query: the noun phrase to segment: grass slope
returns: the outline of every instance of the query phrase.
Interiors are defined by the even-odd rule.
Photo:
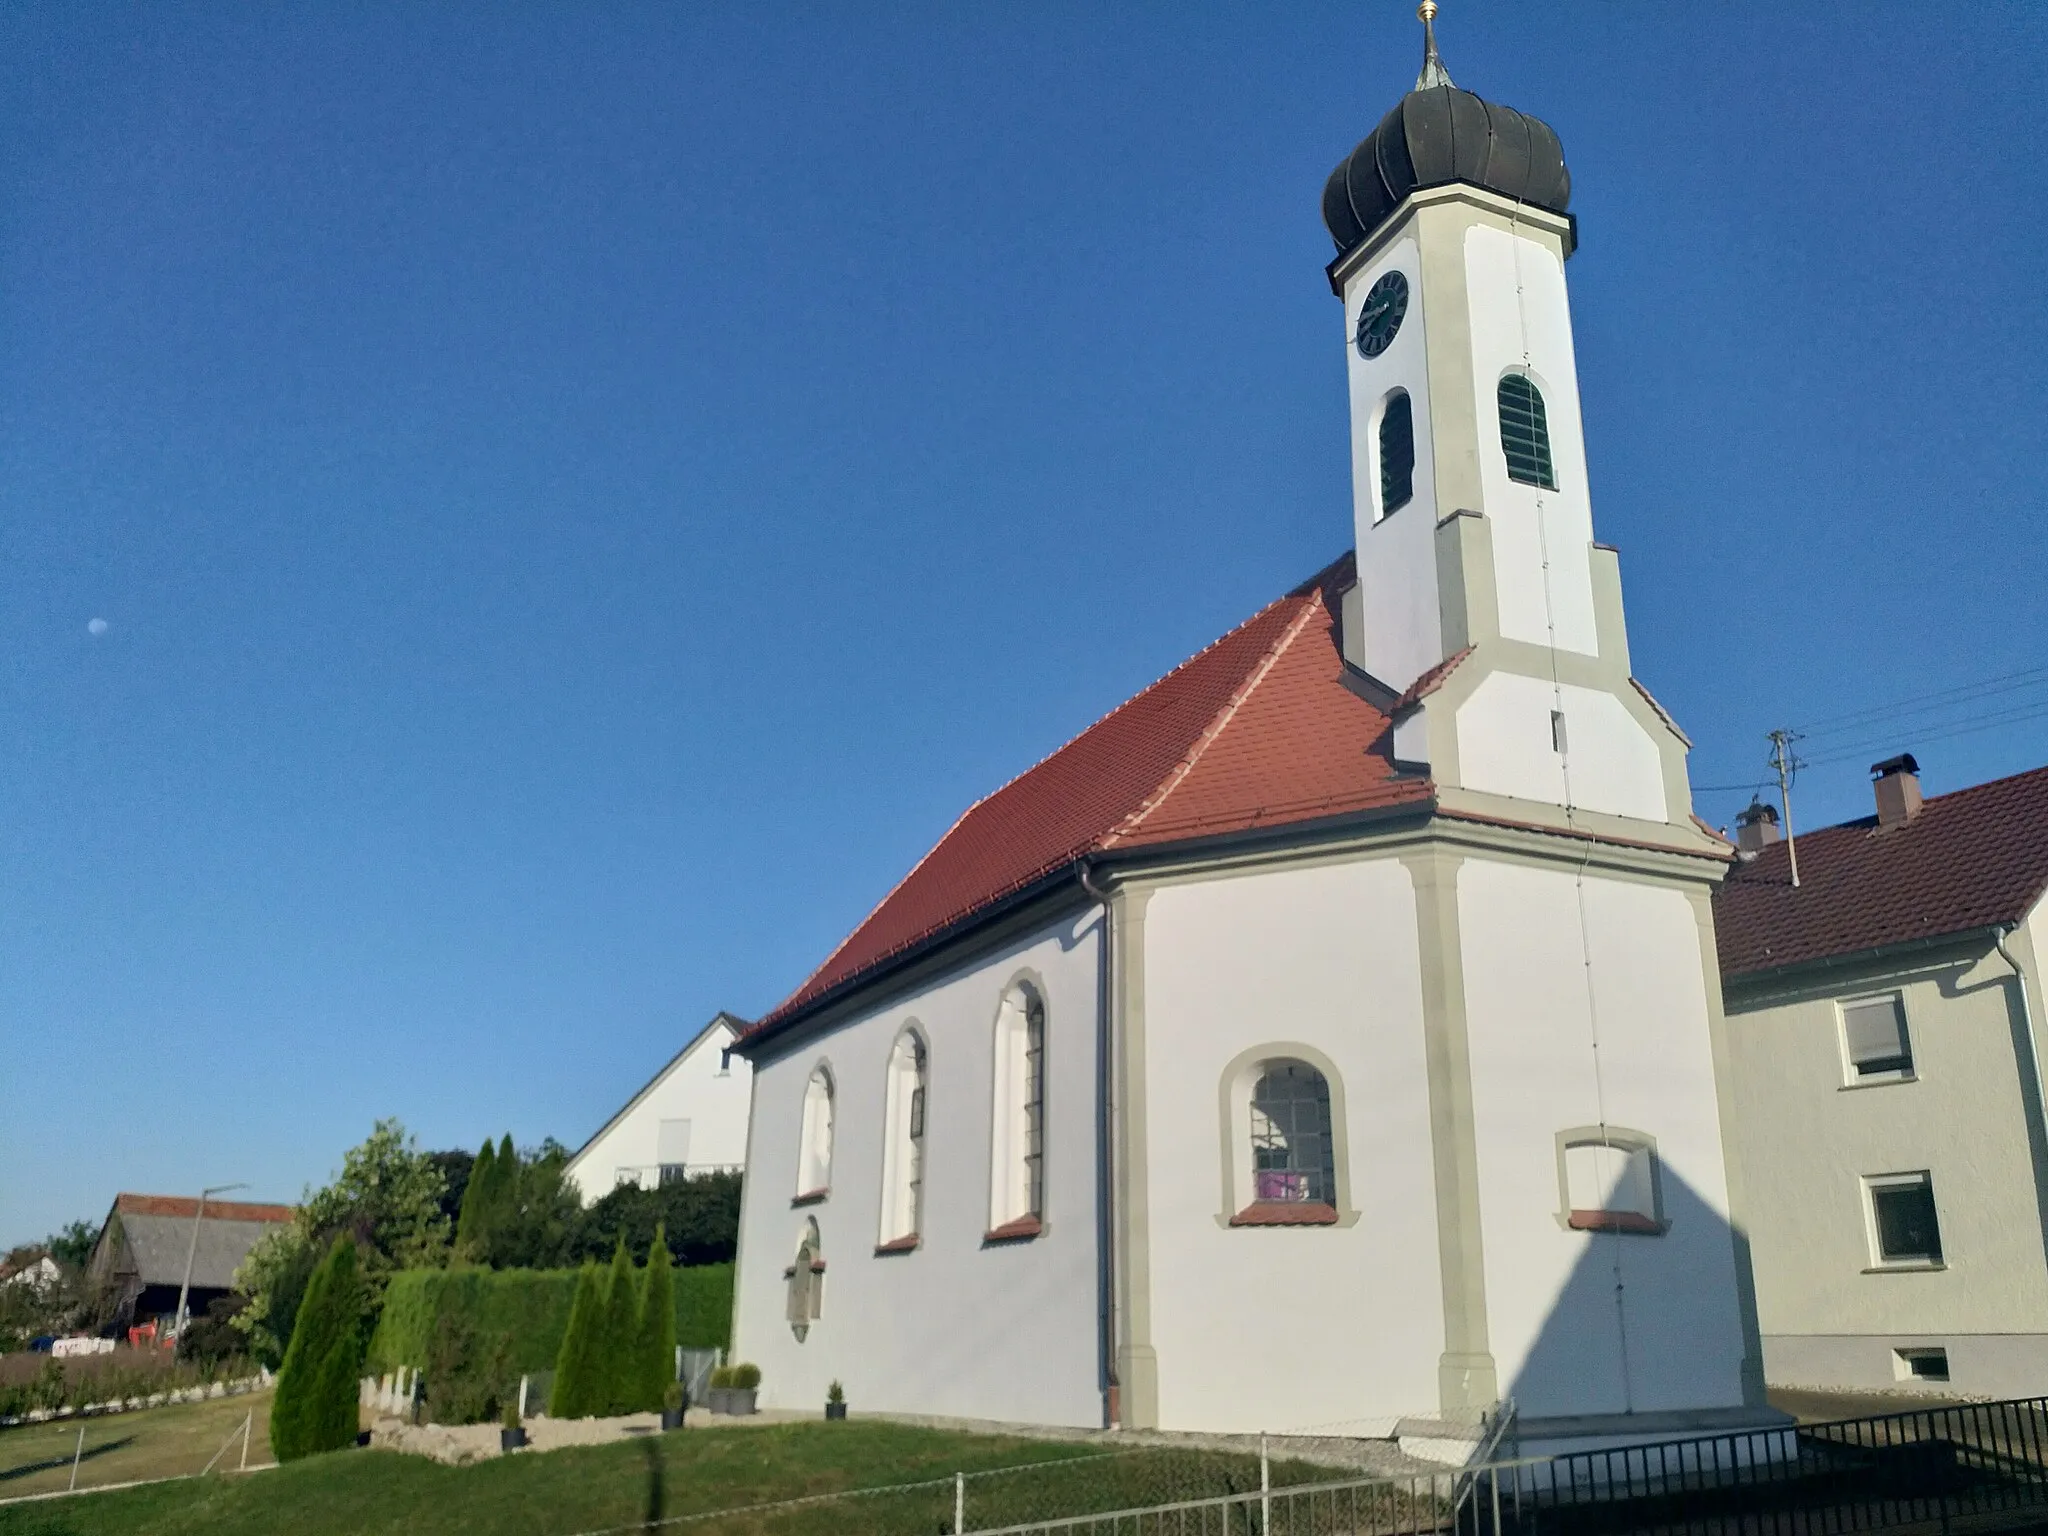
[[[253,1411],[249,1464],[258,1465],[272,1460],[267,1437],[271,1393],[257,1392],[201,1402],[84,1419],[64,1419],[0,1430],[0,1500],[67,1488],[81,1424],[85,1431],[84,1452],[79,1464],[78,1487],[197,1473]],[[222,1464],[233,1467],[241,1458],[240,1438],[222,1458]]]

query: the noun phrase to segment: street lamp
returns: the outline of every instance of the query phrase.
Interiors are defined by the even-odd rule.
[[[233,1183],[202,1190],[195,1212],[194,1225],[188,1250],[188,1256],[177,1308],[173,1337],[181,1337],[187,1321],[189,1291],[196,1258],[197,1243],[206,1199],[212,1195],[250,1187],[247,1183]]]

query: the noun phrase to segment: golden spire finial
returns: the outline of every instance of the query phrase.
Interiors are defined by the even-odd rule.
[[[1425,54],[1422,68],[1414,89],[1421,90],[1441,86],[1449,87],[1453,84],[1441,61],[1433,31],[1433,22],[1439,10],[1437,0],[1420,0],[1416,15],[1425,28]]]

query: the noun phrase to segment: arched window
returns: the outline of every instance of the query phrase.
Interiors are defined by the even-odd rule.
[[[786,1318],[799,1343],[805,1339],[810,1325],[821,1317],[825,1264],[817,1221],[807,1220],[793,1265],[786,1271]]]
[[[1557,489],[1543,398],[1533,380],[1519,372],[1503,375],[1497,390],[1502,445],[1511,481],[1548,489]]]
[[[1279,1059],[1266,1062],[1251,1095],[1249,1128],[1254,1202],[1258,1204],[1306,1204],[1334,1208],[1336,1197],[1329,1085],[1318,1070],[1299,1060]]]
[[[1005,994],[997,1016],[993,1081],[990,1240],[1031,1237],[1038,1233],[1044,1209],[1045,1008],[1038,991],[1027,983],[1018,983]]]
[[[834,1103],[833,1084],[829,1070],[821,1064],[812,1074],[807,1084],[803,1104],[796,1198],[800,1200],[822,1197],[830,1188]]]
[[[1380,515],[1384,517],[1412,500],[1415,451],[1411,398],[1405,391],[1396,391],[1388,397],[1383,410],[1378,435],[1380,494]]]
[[[921,1226],[927,1115],[928,1058],[924,1038],[914,1029],[907,1029],[899,1038],[890,1059],[886,1107],[888,1134],[885,1146],[883,1203],[880,1247],[891,1252],[917,1247]]]

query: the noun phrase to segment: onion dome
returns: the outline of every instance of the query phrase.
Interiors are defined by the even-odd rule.
[[[1455,87],[1441,64],[1431,25],[1436,6],[1425,1],[1420,13],[1425,24],[1425,59],[1417,85],[1334,170],[1323,193],[1323,217],[1341,255],[1358,246],[1413,190],[1456,182],[1477,186],[1561,214],[1569,202],[1570,180],[1559,139],[1548,124]]]

